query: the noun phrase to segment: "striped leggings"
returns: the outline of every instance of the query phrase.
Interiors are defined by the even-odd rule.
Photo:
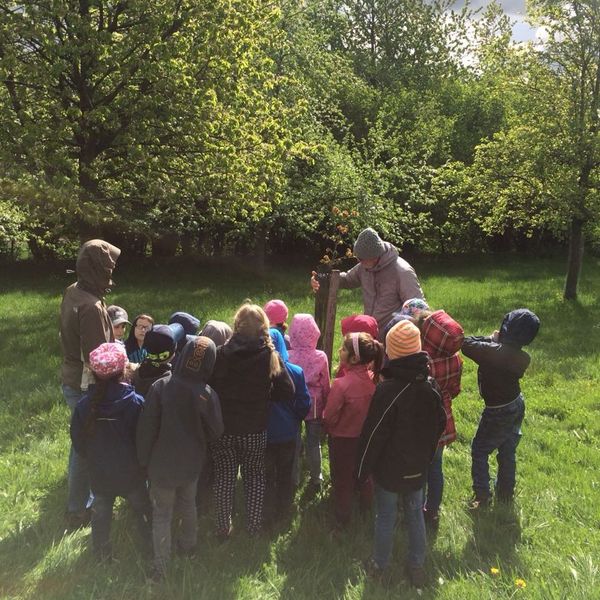
[[[215,473],[214,486],[216,517],[216,534],[221,535],[228,535],[230,530],[233,506],[234,493],[238,472],[241,471],[245,496],[247,529],[250,534],[255,534],[260,530],[262,523],[263,508],[265,489],[265,456],[267,435],[264,431],[259,433],[233,435],[225,434],[211,446]]]

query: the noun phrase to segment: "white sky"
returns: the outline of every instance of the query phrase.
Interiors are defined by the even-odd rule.
[[[513,38],[516,42],[534,40],[536,37],[536,30],[530,27],[524,20],[526,13],[525,0],[498,0],[498,2],[503,8],[506,14],[515,22],[513,25]],[[489,4],[487,0],[471,0],[470,5],[473,10]],[[464,0],[456,0],[453,6],[457,8],[464,6]]]

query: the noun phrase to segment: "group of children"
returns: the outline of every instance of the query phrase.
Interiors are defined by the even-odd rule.
[[[473,510],[488,505],[492,497],[489,483],[488,456],[498,449],[498,469],[495,492],[497,501],[512,501],[515,484],[515,456],[525,407],[519,384],[531,358],[521,347],[535,339],[540,321],[528,308],[511,311],[491,337],[464,337],[462,326],[443,310],[432,311],[422,299],[408,300],[385,328],[384,343],[380,343],[377,321],[368,315],[354,315],[341,320],[343,339],[339,352],[339,369],[331,381],[327,355],[317,348],[320,332],[311,314],[295,314],[288,327],[288,309],[282,300],[271,300],[263,307],[244,302],[234,317],[232,329],[224,322],[210,321],[198,332],[201,321],[189,313],[175,312],[166,325],[156,324],[148,314],[137,315],[124,342],[128,314],[118,306],[108,307],[116,342],[103,344],[90,353],[89,364],[96,379],[72,416],[71,435],[75,450],[88,461],[92,494],[92,544],[99,559],[111,557],[109,530],[115,497],[126,497],[135,511],[144,549],[153,548],[153,580],[164,578],[170,556],[173,515],[178,514],[177,552],[192,555],[197,542],[197,494],[214,489],[216,536],[225,541],[232,533],[233,500],[239,471],[244,484],[247,533],[252,536],[286,519],[292,512],[295,491],[300,481],[302,447],[309,476],[308,490],[318,493],[323,483],[321,440],[327,435],[335,535],[351,523],[355,493],[362,513],[368,511],[375,499],[375,550],[365,566],[370,575],[384,574],[390,563],[399,499],[403,502],[408,539],[408,574],[415,587],[425,584],[426,525],[437,529],[444,482],[442,462],[444,447],[456,439],[451,400],[459,393],[462,368],[461,352],[478,364],[478,383],[485,406],[472,446]]]

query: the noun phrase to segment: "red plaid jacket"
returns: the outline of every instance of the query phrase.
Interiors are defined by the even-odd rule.
[[[464,338],[464,331],[458,323],[442,310],[438,310],[433,313],[424,321],[422,331],[422,347],[429,355],[430,374],[436,381],[442,393],[442,399],[447,417],[447,423],[446,428],[440,440],[439,445],[446,445],[456,440],[456,430],[452,410],[452,399],[459,394],[463,360],[458,353]]]

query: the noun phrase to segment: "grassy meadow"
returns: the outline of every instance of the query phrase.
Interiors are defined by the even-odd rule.
[[[211,514],[200,519],[199,552],[195,560],[174,558],[167,583],[158,587],[145,583],[146,564],[134,550],[134,525],[123,504],[116,509],[112,533],[117,563],[98,566],[91,557],[89,528],[71,533],[64,532],[68,438],[68,411],[59,389],[58,312],[62,291],[74,278],[59,267],[12,266],[2,272],[0,291],[0,599],[124,599],[137,598],[209,599],[343,598],[348,600],[389,598],[490,599],[503,598],[588,600],[600,597],[600,351],[600,261],[590,258],[584,266],[578,303],[561,301],[564,260],[498,256],[475,259],[413,260],[431,307],[444,308],[460,322],[468,334],[486,334],[497,328],[505,311],[527,305],[542,318],[540,334],[529,350],[534,359],[522,385],[526,400],[524,435],[518,451],[517,499],[513,508],[494,508],[481,515],[470,514],[465,505],[470,495],[470,444],[482,406],[477,390],[474,364],[465,359],[463,391],[453,403],[459,439],[445,453],[446,486],[439,535],[431,540],[427,565],[431,584],[419,594],[410,588],[403,574],[405,548],[403,528],[399,525],[394,552],[394,573],[388,586],[366,579],[359,562],[371,553],[373,516],[363,521],[357,515],[355,526],[340,538],[329,536],[328,492],[308,500],[301,487],[296,498],[297,511],[291,527],[270,537],[250,538],[245,534],[241,499],[232,540],[220,546],[213,537]],[[107,301],[124,306],[132,317],[138,312],[149,312],[162,322],[175,310],[187,310],[203,317],[230,321],[237,306],[247,297],[261,304],[272,297],[284,298],[292,312],[312,312],[314,301],[308,286],[309,267],[272,268],[264,277],[231,266],[173,263],[120,264],[114,276],[118,284]],[[340,292],[338,318],[362,310],[358,291]]]

